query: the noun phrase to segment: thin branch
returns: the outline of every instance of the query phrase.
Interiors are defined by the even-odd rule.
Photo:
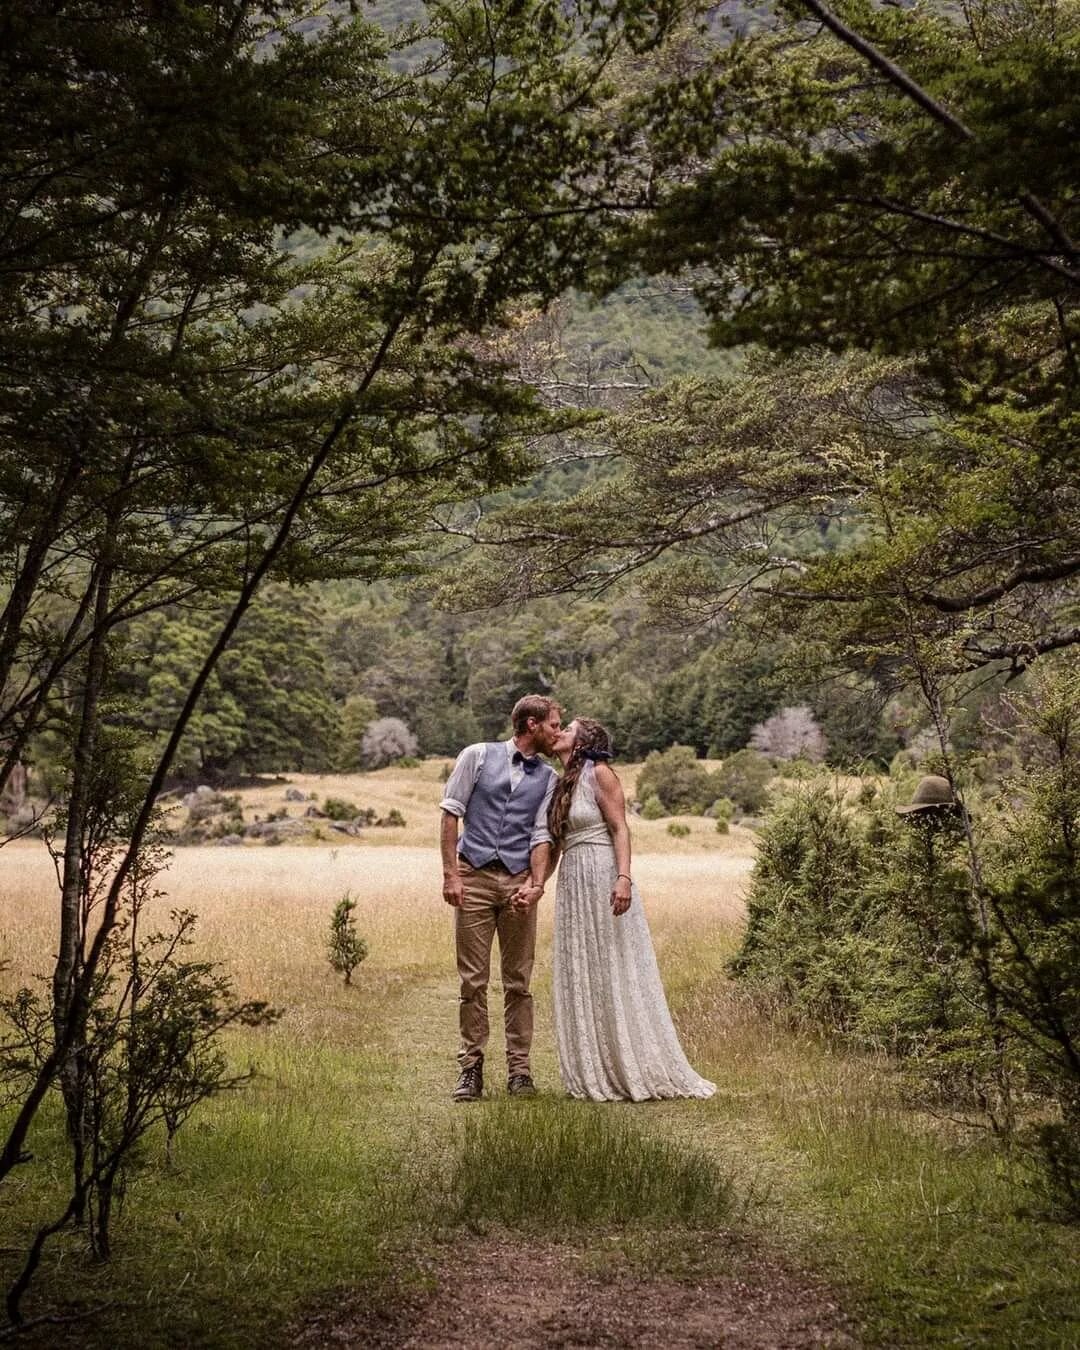
[[[849,27],[820,0],[801,0],[806,8],[842,42],[860,54],[891,83],[958,139],[970,144],[977,143],[977,138],[970,128],[925,90],[905,71],[887,57],[867,39]],[[1040,199],[1026,189],[1019,189],[1015,196],[1024,208],[1042,227],[1063,253],[1072,258],[1080,256],[1077,246],[1063,226]]]

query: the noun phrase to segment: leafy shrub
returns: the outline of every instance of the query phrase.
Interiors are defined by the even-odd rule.
[[[391,808],[385,817],[378,820],[377,824],[382,827],[388,827],[392,828],[405,827],[407,823],[405,818],[398,808]]]
[[[773,775],[773,770],[767,759],[755,750],[747,748],[736,753],[726,759],[712,777],[721,794],[732,801],[743,813],[750,815],[761,815],[770,803],[768,787]]]
[[[334,797],[327,797],[324,801],[322,809],[324,815],[331,820],[338,821],[353,821],[360,813],[359,808],[350,800]]]
[[[799,788],[774,813],[763,828],[748,906],[748,927],[733,969],[799,1013],[860,1045],[920,1058],[927,1067],[936,1061],[942,1075],[960,1070],[972,1083],[977,1064],[961,1065],[954,1052],[979,1024],[977,974],[967,958],[966,920],[969,885],[958,823],[896,817],[891,800],[879,802],[871,813],[858,813],[832,788],[816,782]]]
[[[720,797],[715,800],[705,813],[712,818],[719,820],[729,821],[733,818],[735,811],[735,804],[730,798]]]
[[[715,829],[718,834],[728,834],[730,830],[730,823],[736,807],[729,797],[718,798],[709,809],[709,814],[716,820]]]
[[[651,820],[659,819],[668,814],[659,798],[654,794],[646,797],[642,803],[641,814],[644,819]]]
[[[366,769],[376,769],[398,761],[405,757],[416,757],[419,748],[417,740],[405,722],[397,718],[389,717],[378,719],[370,724],[364,733],[361,744],[361,762]]]
[[[686,837],[690,835],[691,831],[689,826],[683,823],[676,821],[671,821],[667,827],[667,833],[674,837]]]
[[[722,794],[712,776],[702,762],[698,760],[692,747],[676,745],[665,751],[649,753],[638,780],[637,791],[644,802],[651,796],[656,797],[669,814],[702,814],[710,803]]]
[[[824,761],[828,743],[809,706],[799,705],[784,708],[753,729],[750,740],[750,747],[775,760],[789,760],[804,759],[814,763]]]
[[[1009,696],[1027,737],[1024,764],[1004,785],[1010,809],[972,820],[970,842],[962,820],[950,814],[896,815],[896,787],[887,794],[862,792],[856,804],[819,783],[800,784],[766,821],[748,903],[748,925],[732,971],[800,1015],[861,1046],[880,1047],[906,1060],[935,1098],[975,1112],[1002,1133],[1016,1134],[1017,1103],[1037,1101],[1033,1124],[1018,1131],[1037,1154],[1059,1215],[1080,1218],[1080,1002],[1080,672],[1031,674],[1028,693]]]

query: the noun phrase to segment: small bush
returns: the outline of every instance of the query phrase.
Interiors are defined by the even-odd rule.
[[[680,838],[689,836],[691,832],[690,827],[683,823],[676,821],[671,821],[667,827],[667,833],[672,836]]]
[[[750,815],[760,815],[769,805],[768,786],[773,774],[772,768],[767,759],[755,750],[747,748],[730,756],[712,776],[723,797],[730,799],[741,812]]]
[[[641,814],[644,819],[651,820],[659,819],[668,814],[659,798],[654,794],[645,797],[642,803]]]
[[[344,985],[350,985],[353,970],[365,959],[368,953],[367,943],[357,933],[354,913],[356,902],[347,891],[336,904],[331,919],[327,942],[328,958],[333,969],[343,976]]]
[[[643,801],[654,795],[660,802],[668,814],[702,814],[710,803],[721,794],[711,774],[697,758],[692,747],[676,745],[663,752],[651,752],[647,758],[638,781],[638,792]]]
[[[730,820],[724,817],[717,817],[715,829],[718,834],[726,834],[730,833]]]
[[[338,821],[352,821],[361,813],[358,807],[352,802],[345,799],[333,797],[326,797],[322,809],[325,816],[331,820]]]
[[[377,824],[382,827],[398,828],[405,827],[407,823],[405,818],[401,812],[396,808],[391,808],[387,815],[377,821]]]

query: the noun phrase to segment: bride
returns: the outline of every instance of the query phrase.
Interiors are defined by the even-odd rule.
[[[608,762],[613,757],[607,729],[593,719],[577,718],[562,731],[553,748],[565,767],[549,808],[549,830],[562,855],[557,880],[554,946],[554,995],[556,1036],[561,1077],[570,1096],[600,1101],[712,1096],[716,1086],[695,1073],[684,1055],[669,1012],[641,900],[631,878],[630,842],[622,786]]]

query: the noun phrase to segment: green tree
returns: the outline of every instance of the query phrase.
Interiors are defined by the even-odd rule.
[[[319,642],[323,622],[319,606],[306,594],[273,586],[251,609],[213,672],[178,751],[174,770],[182,777],[218,777],[244,772],[300,770],[316,771],[325,768],[338,741],[340,713],[327,692],[325,662]],[[117,684],[127,698],[128,720],[159,735],[172,727],[191,682],[205,658],[210,642],[209,631],[225,617],[220,607],[198,613],[172,608],[155,612],[131,624],[127,632],[127,660],[117,674]]]
[[[357,771],[361,768],[360,749],[365,730],[377,716],[377,706],[374,701],[363,695],[350,695],[345,701],[341,715],[341,740],[335,764],[337,769],[347,772]]]
[[[1039,655],[1080,642],[1075,601],[1080,513],[1077,335],[1077,136],[1060,133],[1080,127],[1080,20],[1074,7],[1032,2],[914,11],[850,0],[840,16],[816,0],[794,0],[738,42],[699,47],[691,79],[657,92],[647,117],[654,182],[653,209],[626,214],[621,257],[604,276],[609,285],[635,269],[658,273],[684,266],[722,346],[756,343],[791,359],[760,358],[733,380],[681,382],[646,396],[631,414],[607,416],[590,438],[590,450],[611,455],[623,468],[575,495],[542,533],[531,529],[523,506],[472,532],[507,553],[458,586],[473,598],[599,590],[640,569],[657,609],[719,624],[748,613],[757,633],[791,632],[811,675],[817,655],[837,656],[882,696],[915,676],[914,648],[933,649],[938,667],[954,675],[999,664],[1015,674]]]
[[[607,228],[591,209],[610,176],[621,133],[597,114],[598,78],[620,44],[659,41],[670,16],[599,5],[432,5],[434,59],[403,76],[383,35],[359,16],[327,19],[266,0],[218,9],[28,4],[5,18],[0,210],[4,298],[0,348],[0,569],[7,598],[0,620],[0,722],[7,778],[46,715],[71,739],[52,1047],[33,1076],[0,1153],[0,1179],[26,1160],[25,1138],[42,1099],[82,1038],[93,985],[167,777],[204,693],[266,581],[352,575],[376,579],[407,565],[417,535],[441,504],[505,486],[525,462],[524,438],[558,422],[468,341],[524,295],[548,299],[582,277]],[[93,940],[78,947],[85,810],[127,623],[151,609],[213,593],[229,600],[142,785],[127,844],[102,891]],[[328,242],[303,260],[283,252],[283,238],[305,227]]]
[[[368,955],[367,943],[357,933],[355,916],[356,902],[347,891],[336,903],[330,922],[327,943],[328,959],[333,970],[341,975],[345,985],[350,985],[353,971]]]

